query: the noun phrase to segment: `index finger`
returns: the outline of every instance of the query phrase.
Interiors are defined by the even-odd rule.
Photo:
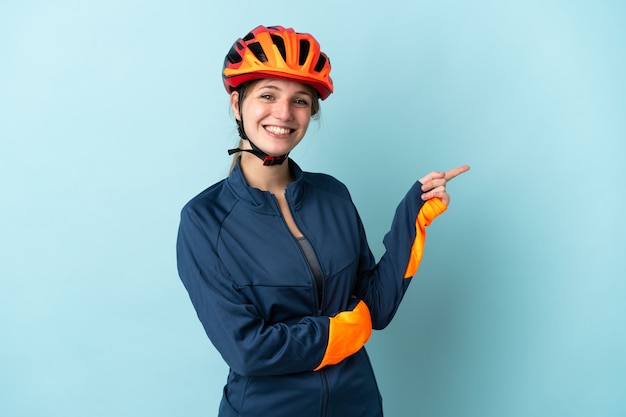
[[[469,171],[470,167],[469,165],[463,165],[456,168],[450,170],[445,173],[445,181],[449,181],[454,178],[463,173]]]

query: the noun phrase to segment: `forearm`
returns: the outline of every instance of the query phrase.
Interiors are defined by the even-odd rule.
[[[381,329],[387,326],[395,314],[412,278],[416,272],[422,259],[426,237],[426,228],[432,221],[447,208],[439,199],[432,199],[425,202],[421,199],[421,184],[417,181],[398,206],[389,232],[385,235],[384,242],[386,251],[376,265],[368,248],[362,256],[362,272],[358,284],[356,295],[364,300],[368,305],[371,311],[374,329]],[[363,242],[361,247],[366,248],[368,243]]]

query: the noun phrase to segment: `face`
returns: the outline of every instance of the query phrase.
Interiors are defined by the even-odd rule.
[[[243,121],[246,134],[258,147],[268,154],[274,156],[283,155],[290,152],[303,138],[307,130],[312,114],[313,93],[309,87],[303,84],[291,81],[272,79],[263,79],[254,84],[246,94],[241,105],[241,114],[239,107],[239,95],[236,91],[231,94],[231,105],[236,118]]]

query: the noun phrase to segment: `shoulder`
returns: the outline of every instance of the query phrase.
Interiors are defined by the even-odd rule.
[[[322,173],[304,172],[303,177],[305,184],[310,187],[321,193],[326,193],[334,196],[338,198],[343,198],[351,201],[351,199],[349,191],[345,184],[334,177],[330,175]]]
[[[226,180],[224,179],[212,185],[195,196],[185,204],[181,211],[181,218],[189,220],[193,218],[201,219],[203,223],[210,219],[217,220],[224,217],[231,210],[235,200],[226,184]]]

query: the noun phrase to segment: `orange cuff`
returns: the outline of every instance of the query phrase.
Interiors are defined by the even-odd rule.
[[[330,318],[329,335],[326,351],[321,363],[314,370],[316,371],[328,365],[333,365],[339,363],[344,359],[360,350],[370,337],[372,332],[372,324],[369,309],[363,301],[359,301],[352,311],[344,311]]]
[[[412,247],[409,261],[405,273],[404,278],[410,278],[414,276],[418,268],[422,258],[426,237],[426,227],[429,226],[434,219],[445,211],[446,211],[447,207],[439,198],[432,198],[424,203],[419,212],[416,219],[416,236]]]

